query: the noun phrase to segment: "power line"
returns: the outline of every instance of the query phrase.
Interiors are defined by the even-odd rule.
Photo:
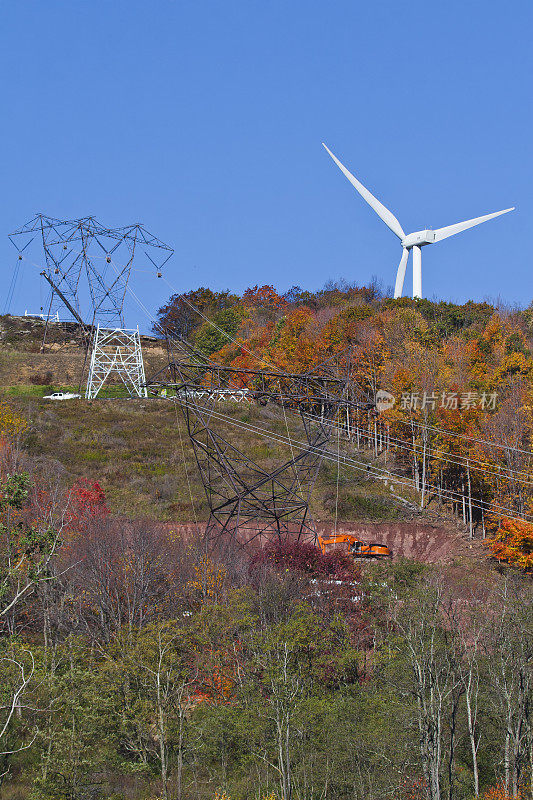
[[[476,459],[468,459],[468,465],[463,462],[452,459],[441,451],[437,451],[438,457],[442,460],[460,467],[469,467],[471,462],[482,466],[481,472],[485,475],[491,474],[501,479],[512,479],[527,486],[532,485],[530,480],[517,477],[521,472],[514,473],[506,468],[503,476],[501,469],[497,472],[486,469],[489,465]],[[217,325],[196,307],[182,296],[181,300],[226,338],[234,343],[257,360],[260,364],[270,366],[276,369],[275,365],[252,351]],[[410,422],[399,420],[404,425],[414,425],[418,429],[429,430],[474,442],[485,443],[504,450],[500,445],[460,434],[455,434],[431,425],[424,425],[414,421]],[[472,507],[482,510],[494,509],[512,518],[526,520],[526,516],[519,517],[513,516],[516,512],[509,507],[493,503],[488,504],[483,501],[473,501]],[[426,487],[437,492],[439,496],[458,501],[462,501],[465,495],[453,490],[427,483]],[[370,470],[369,466],[364,464],[364,471],[375,477],[393,479],[399,484],[411,487],[412,483],[407,483],[397,475],[388,471]],[[210,414],[216,418],[224,420],[235,426],[255,430],[258,435],[269,436],[266,432],[254,426],[240,425],[230,418],[210,410]],[[410,453],[417,453],[417,450],[403,440],[393,437],[393,445]],[[348,464],[355,469],[363,469],[363,466],[354,459],[343,458],[343,462]],[[154,318],[129,287],[128,289],[139,305],[152,320],[156,322]],[[508,448],[531,456],[533,454],[517,448]],[[171,291],[177,294],[173,286],[164,278]],[[292,447],[293,440],[288,436],[285,441]],[[332,421],[326,421],[327,425],[335,426],[339,424]],[[330,458],[325,450],[324,457]],[[305,446],[299,442],[298,447]]]
[[[291,445],[298,449],[313,450],[327,460],[337,463],[337,455],[324,448],[310,448],[308,444],[292,438],[288,438],[258,426],[236,421],[233,417],[221,413],[209,408],[199,406],[203,411],[208,412],[212,417],[235,427],[250,431],[284,445]],[[412,482],[407,480],[403,477],[389,471],[381,469],[345,455],[341,455],[340,459],[342,463],[377,478],[391,480],[398,484],[413,489]],[[521,521],[533,521],[533,516],[527,515],[517,516],[515,509],[491,502],[486,504],[483,500],[473,501],[472,506],[486,512],[492,509],[504,516]],[[433,490],[437,494],[443,495],[452,500],[462,501],[464,495],[457,491],[440,487],[433,484],[426,483],[426,487]],[[180,403],[184,402],[183,398],[177,399],[170,397],[169,399]]]

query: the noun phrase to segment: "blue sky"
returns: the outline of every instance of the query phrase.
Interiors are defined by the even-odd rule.
[[[424,296],[460,301],[501,297],[512,303],[529,304],[533,298],[533,282],[528,242],[533,213],[532,146],[533,5],[525,0],[502,2],[432,2],[257,1],[91,0],[1,3],[0,47],[3,117],[1,128],[2,184],[0,225],[1,291],[4,299],[16,260],[7,235],[38,212],[68,219],[91,214],[112,227],[139,221],[176,250],[165,274],[178,292],[204,285],[241,290],[250,285],[272,283],[282,291],[295,284],[317,290],[330,278],[366,283],[373,275],[392,286],[401,251],[397,239],[362,201],[320,146],[322,139],[397,216],[406,231],[438,227],[514,205],[517,211],[423,251]],[[36,310],[44,293],[31,266],[25,264],[12,311]],[[169,296],[170,287],[144,271],[133,275],[133,288],[152,312]],[[129,303],[128,322],[147,327],[143,314]]]

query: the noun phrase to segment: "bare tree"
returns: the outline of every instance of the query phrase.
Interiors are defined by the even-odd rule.
[[[128,738],[129,748],[137,753],[140,740],[147,756],[156,759],[161,777],[163,800],[182,800],[183,786],[183,770],[186,727],[191,705],[191,698],[197,675],[196,670],[190,668],[188,655],[183,640],[183,631],[173,623],[165,622],[149,626],[140,633],[134,645],[125,657],[124,664],[130,686],[138,698],[132,729]],[[175,756],[176,765],[175,780],[176,792],[171,791],[172,765]]]
[[[294,657],[291,644],[285,641],[275,641],[267,642],[258,637],[251,645],[253,652],[253,659],[262,681],[264,691],[263,702],[263,712],[274,730],[275,754],[270,753],[265,749],[259,754],[263,761],[278,774],[280,794],[285,800],[293,800],[293,741],[294,733],[293,726],[297,700],[302,690],[302,682],[298,670],[295,670]]]
[[[478,754],[481,738],[481,729],[479,715],[481,690],[484,677],[484,669],[483,656],[487,631],[487,618],[484,604],[486,591],[469,594],[466,600],[453,600],[449,602],[446,611],[447,626],[451,635],[453,665],[456,673],[460,694],[464,701],[468,739],[471,753],[474,797],[479,797],[479,773]],[[450,775],[450,792],[451,790],[452,776]]]
[[[88,633],[97,642],[109,642],[121,632],[128,631],[131,637],[139,629],[166,615],[174,613],[180,603],[190,570],[186,557],[186,544],[150,521],[134,521],[104,518],[92,521],[81,534],[74,537],[61,562],[68,571],[68,590],[77,610],[77,624],[81,632]]]
[[[68,520],[69,498],[62,489],[56,475],[50,476],[47,484],[43,482],[37,487],[28,472],[20,468],[21,458],[17,451],[9,449],[2,451],[0,474],[0,625],[8,634],[6,654],[0,659],[0,671],[4,690],[0,710],[0,748],[11,730],[15,719],[21,716],[34,674],[34,662],[32,653],[28,650],[15,652],[13,640],[17,627],[17,611],[27,601],[37,588],[45,585],[52,579],[51,564],[61,541],[61,537]],[[30,746],[31,742],[21,745],[20,749]],[[15,752],[8,748],[3,754]]]
[[[21,714],[24,702],[24,698],[32,681],[35,670],[35,663],[31,651],[25,649],[18,653],[12,652],[0,659],[0,670],[3,676],[5,695],[0,702],[0,744],[5,740],[14,717]],[[35,738],[35,733],[29,742],[18,747],[0,751],[0,755],[4,756],[13,754],[31,746]],[[4,776],[0,775],[0,780]]]
[[[402,640],[405,674],[397,676],[396,680],[400,691],[413,698],[419,734],[419,746],[422,768],[427,784],[430,800],[442,800],[441,776],[444,754],[444,727],[459,683],[450,649],[450,631],[446,631],[443,610],[444,597],[442,584],[438,581],[435,586],[414,589],[409,597],[401,601],[392,596],[391,621]]]
[[[506,580],[495,595],[489,608],[490,626],[485,644],[490,681],[490,688],[499,726],[503,737],[503,762],[504,780],[507,793],[516,799],[527,766],[531,771],[531,739],[533,692],[533,600],[531,588]]]

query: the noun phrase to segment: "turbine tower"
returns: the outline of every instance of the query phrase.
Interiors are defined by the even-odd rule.
[[[354,177],[329,149],[323,142],[322,144],[333,160],[359,193],[389,228],[400,240],[403,250],[396,277],[394,298],[402,297],[405,274],[410,250],[413,255],[413,298],[422,298],[421,248],[426,245],[436,243],[467,229],[514,210],[514,207],[457,223],[452,225],[434,230],[430,229],[419,231],[406,235],[396,217]]]

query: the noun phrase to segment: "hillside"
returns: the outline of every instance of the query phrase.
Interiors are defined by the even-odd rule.
[[[178,523],[207,520],[207,503],[183,417],[172,401],[159,398],[140,400],[121,397],[104,397],[90,403],[79,401],[56,403],[42,399],[51,390],[76,385],[83,366],[83,348],[73,325],[66,343],[63,330],[52,330],[45,352],[40,352],[43,324],[39,321],[3,317],[2,323],[2,346],[0,364],[6,396],[30,423],[24,444],[29,454],[39,460],[41,469],[59,471],[66,486],[81,477],[101,484],[112,513],[126,517]],[[331,459],[323,461],[311,500],[311,513],[323,531],[330,529],[337,519],[339,530],[359,531],[362,539],[387,541],[395,554],[432,561],[470,553],[465,526],[445,508],[433,503],[420,512],[417,493],[371,476],[370,468],[386,468],[386,459],[362,448],[358,454],[354,443],[342,440],[339,455],[357,456],[360,466],[354,469],[335,462],[336,442],[330,443]],[[263,465],[271,467],[290,456],[290,448],[220,420],[216,429],[237,447]],[[217,411],[230,417],[234,422],[263,427],[282,436],[287,433],[287,422],[274,405],[263,408],[251,403],[225,403],[217,405]],[[163,367],[166,353],[158,339],[143,337],[142,342],[147,374]],[[298,438],[298,422],[289,416],[288,423],[291,435]]]
[[[5,315],[0,317],[0,383],[8,390],[10,386],[35,386],[35,396],[41,395],[41,388],[45,390],[79,386],[84,370],[84,357],[85,353],[78,325],[74,323],[50,323],[47,332],[45,349],[41,349],[45,327],[44,322],[38,319]],[[142,344],[147,376],[164,366],[166,352],[159,340],[149,336],[142,336]]]
[[[326,550],[292,540],[206,551],[201,533],[209,511],[181,409],[170,397],[129,398],[113,386],[98,400],[48,401],[45,392],[78,384],[84,353],[73,328],[65,344],[52,340],[41,353],[42,324],[4,317],[0,352],[3,386],[0,404],[0,650],[4,694],[11,703],[25,700],[19,717],[0,708],[0,722],[7,719],[3,762],[11,777],[0,800],[112,800],[146,800],[164,796],[186,800],[280,800],[285,796],[276,759],[281,746],[290,754],[292,782],[303,786],[309,775],[320,790],[301,797],[408,799],[426,797],[424,719],[418,699],[437,690],[443,694],[439,741],[449,763],[441,781],[455,781],[457,800],[470,800],[474,781],[486,789],[500,786],[500,767],[508,736],[508,708],[501,704],[501,680],[512,686],[517,726],[529,725],[528,703],[519,698],[530,663],[531,587],[527,571],[528,525],[517,529],[513,552],[524,559],[518,571],[492,558],[483,536],[486,508],[513,486],[528,489],[519,463],[498,472],[500,495],[491,490],[492,471],[463,432],[478,433],[491,417],[460,414],[435,419],[412,413],[406,436],[403,416],[366,410],[352,413],[350,435],[339,426],[332,436],[310,501],[319,534],[354,534],[363,541],[388,545],[394,557],[377,562],[355,560],[341,547]],[[290,459],[303,433],[297,413],[273,402],[218,402],[212,423],[216,431],[258,464],[271,469]],[[164,365],[166,353],[157,339],[142,338],[148,372]],[[471,695],[479,710],[475,725],[480,744],[472,761],[466,714]],[[358,353],[359,382],[385,375],[371,355]],[[309,326],[283,349],[287,364],[306,353]],[[356,316],[357,337],[368,345],[368,321],[382,312]],[[205,350],[218,343],[202,325],[190,339]],[[290,314],[286,308],[268,331],[276,340]],[[400,367],[404,355],[381,349],[380,358]],[[527,750],[521,744],[513,769],[520,776]],[[245,357],[242,353],[215,351],[223,361]],[[524,413],[511,418],[523,425]],[[519,452],[508,446],[503,457]]]

